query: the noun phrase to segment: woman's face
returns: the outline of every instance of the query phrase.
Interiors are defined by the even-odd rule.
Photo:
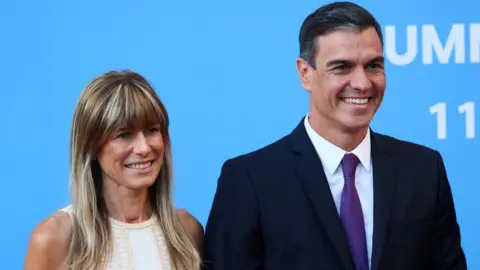
[[[114,133],[112,138],[105,143],[101,148],[97,157],[99,163],[102,170],[103,181],[114,181],[117,185],[126,187],[130,189],[142,189],[150,187],[156,180],[163,164],[164,150],[164,143],[159,124],[143,130],[132,130],[120,129]]]

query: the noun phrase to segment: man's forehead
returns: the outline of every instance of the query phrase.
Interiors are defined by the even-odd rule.
[[[372,28],[368,28],[362,31],[348,30],[339,30],[333,31],[325,35],[318,37],[316,45],[317,59],[321,62],[327,62],[333,58],[340,58],[354,61],[357,60],[367,60],[370,58],[375,58],[381,56],[383,52],[382,44],[378,35],[373,27]]]

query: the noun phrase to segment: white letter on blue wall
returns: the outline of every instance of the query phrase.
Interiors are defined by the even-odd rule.
[[[395,26],[387,26],[385,31],[386,35],[385,48],[386,46],[386,56],[389,61],[395,65],[405,65],[409,64],[414,60],[417,55],[417,26],[407,26],[407,34],[406,41],[407,47],[406,52],[402,55],[397,53],[396,46],[396,33]]]
[[[422,25],[423,47],[423,64],[433,64],[433,51],[435,51],[438,59],[438,62],[442,64],[447,64],[449,60],[453,50],[455,50],[455,63],[465,63],[465,52],[464,25],[460,24],[454,24],[448,36],[445,46],[443,47],[437,33],[434,25]]]
[[[470,59],[471,63],[480,63],[480,24],[470,24]]]

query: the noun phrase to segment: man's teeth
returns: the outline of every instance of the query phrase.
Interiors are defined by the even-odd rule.
[[[144,169],[148,167],[152,164],[151,160],[150,162],[148,162],[140,164],[131,164],[127,165],[127,168],[134,169]]]
[[[342,98],[342,102],[343,101],[347,103],[354,104],[358,104],[360,105],[365,104],[367,103],[369,99],[367,98]]]

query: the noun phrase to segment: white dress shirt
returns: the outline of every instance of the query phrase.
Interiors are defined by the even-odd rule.
[[[369,266],[371,265],[373,224],[373,179],[371,159],[371,153],[370,130],[368,130],[367,134],[363,141],[351,153],[355,154],[360,160],[356,170],[355,179],[355,185],[361,202],[365,226]],[[331,143],[316,133],[311,126],[308,120],[308,113],[304,122],[307,133],[314,147],[320,158],[338,212],[340,213],[341,194],[344,186],[344,181],[343,172],[341,166],[341,160],[347,152]]]

